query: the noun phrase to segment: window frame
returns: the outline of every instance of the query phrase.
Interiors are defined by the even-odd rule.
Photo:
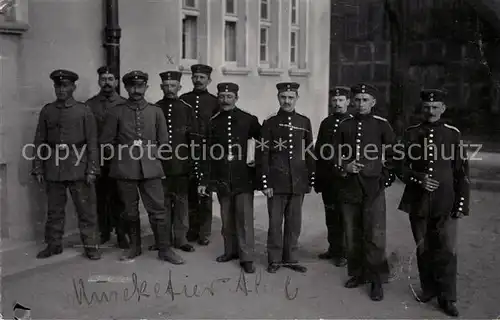
[[[261,22],[259,28],[259,44],[258,48],[259,48],[258,52],[260,53],[258,55],[259,59],[259,65],[269,67],[270,63],[270,49],[269,47],[270,43],[271,23],[269,22]],[[266,30],[265,56],[266,54],[265,60],[262,60],[261,54],[262,38],[262,30]]]
[[[199,44],[198,40],[199,36],[198,34],[199,26],[199,12],[183,12],[182,16],[181,17],[181,38],[180,55],[181,61],[182,61],[194,64],[195,63],[199,60]],[[195,17],[196,19],[196,38],[195,42],[196,48],[196,56],[193,60],[193,58],[187,58],[183,57],[183,49],[184,45],[183,41],[184,29],[184,19],[189,16],[190,17]]]
[[[224,0],[223,3],[223,11],[225,18],[226,19],[232,17],[233,17],[236,19],[238,19],[238,12],[239,7],[238,0],[232,0],[233,2],[234,12],[227,12],[227,1],[229,0]]]
[[[198,0],[191,0],[194,1],[194,6],[189,6],[186,4],[187,0],[182,0],[182,8],[185,10],[198,10],[199,8]]]
[[[239,22],[237,17],[231,17],[225,17],[224,22],[223,28],[224,38],[223,36],[224,41],[223,42],[224,48],[223,52],[224,58],[223,60],[226,65],[231,65],[236,66],[236,65],[238,61],[238,54],[237,50],[238,46],[237,44],[238,32],[238,24]],[[234,23],[235,27],[235,46],[234,48],[235,60],[226,60],[226,26],[227,22]]]
[[[271,18],[272,14],[271,9],[271,1],[273,0],[259,0],[259,20],[262,21],[266,21],[271,22]],[[267,17],[263,18],[262,15],[262,5],[264,1],[265,1],[267,9]]]
[[[300,37],[300,28],[298,27],[293,26],[290,30],[290,47],[289,45],[290,54],[289,61],[291,66],[296,67],[298,67],[299,63],[300,51],[299,41]],[[292,34],[295,34],[295,39],[294,50],[295,48],[294,57],[295,61],[292,61]]]
[[[234,5],[235,13],[226,13],[226,1],[222,1],[221,11],[222,17],[222,31],[221,35],[223,40],[222,43],[224,47],[221,51],[221,61],[223,61],[223,65],[221,69],[222,73],[226,75],[248,75],[252,70],[247,66],[248,60],[248,32],[249,24],[247,21],[248,7],[249,1],[256,1],[254,0],[234,0]],[[236,44],[234,50],[236,57],[236,61],[226,61],[226,22],[236,22],[236,38],[235,40]]]

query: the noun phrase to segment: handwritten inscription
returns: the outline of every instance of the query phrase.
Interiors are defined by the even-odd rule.
[[[196,284],[192,285],[185,284],[180,286],[174,285],[172,271],[169,271],[168,280],[165,286],[158,282],[152,285],[145,280],[140,281],[136,273],[132,273],[132,280],[131,287],[127,287],[122,290],[114,290],[97,292],[89,290],[82,279],[73,279],[72,282],[77,304],[90,306],[111,303],[135,301],[139,302],[142,300],[154,298],[166,298],[175,301],[176,297],[193,298],[209,297],[225,291],[246,296],[253,292],[255,295],[259,295],[259,287],[261,286],[262,274],[261,272],[256,273],[254,281],[249,281],[248,277],[242,269],[235,283],[230,277],[218,278],[211,281],[209,285]],[[282,292],[287,300],[293,300],[297,298],[299,292],[299,288],[293,288],[291,278],[287,276]]]

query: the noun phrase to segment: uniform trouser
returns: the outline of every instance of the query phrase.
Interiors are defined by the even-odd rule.
[[[212,197],[208,196],[200,196],[197,190],[198,184],[195,179],[191,179],[189,183],[189,191],[188,195],[189,207],[189,229],[188,233],[201,239],[208,239],[211,234],[212,220],[213,216],[212,207]]]
[[[98,243],[98,232],[96,206],[95,192],[95,188],[94,184],[88,184],[84,181],[65,181],[61,182],[47,181],[48,215],[45,230],[45,239],[48,245],[55,246],[61,246],[65,223],[65,209],[67,201],[67,189],[69,189],[76,210],[82,243],[86,247],[95,248]]]
[[[346,254],[346,234],[344,230],[344,222],[340,203],[337,198],[336,191],[327,190],[322,192],[322,197],[325,209],[325,217],[327,229],[327,237],[329,245],[328,251],[334,256],[338,258],[344,258]]]
[[[373,281],[386,282],[388,277],[389,271],[388,263],[385,255],[386,241],[386,209],[385,192],[381,192],[380,194],[370,199],[365,199],[360,203],[342,203],[342,212],[344,219],[347,242],[348,275],[359,277],[368,281]]]
[[[124,232],[124,228],[120,218],[122,210],[123,210],[120,198],[118,193],[116,180],[108,176],[107,173],[105,173],[99,177],[96,182],[97,210],[99,229],[101,236],[108,234],[115,228],[117,234]]]
[[[414,215],[410,215],[410,221],[413,234],[417,247],[417,260],[420,279],[422,290],[426,292],[438,294],[443,300],[456,301],[457,254],[456,253],[457,231],[457,220],[446,215],[430,218]]]
[[[303,194],[278,194],[268,199],[267,204],[268,204],[269,224],[267,243],[268,259],[268,263],[297,263],[298,240],[301,232],[302,216],[302,207],[304,196]],[[282,229],[283,223],[284,219],[284,230]]]
[[[253,193],[243,193],[232,195],[218,195],[221,208],[222,229],[221,231],[224,241],[224,253],[227,255],[238,255],[241,262],[252,262],[254,258],[254,202],[254,194]]]
[[[141,198],[148,215],[150,224],[153,232],[157,234],[157,244],[161,251],[171,245],[171,216],[165,208],[164,195],[161,179],[130,180],[117,180],[120,197],[124,206],[123,217],[129,226],[129,230],[131,241],[131,247],[140,246],[140,226],[139,199]]]
[[[167,212],[170,212],[172,222],[173,240],[175,245],[180,246],[187,244],[187,240],[186,236],[188,231],[189,226],[188,205],[188,195],[185,193],[175,192],[171,192],[164,188],[165,192],[165,205]],[[163,180],[165,187],[165,180]]]

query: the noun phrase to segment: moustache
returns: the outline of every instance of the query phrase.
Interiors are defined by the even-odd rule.
[[[106,84],[102,87],[107,88],[112,88],[112,86],[108,84]]]
[[[201,85],[203,84],[199,82],[195,82],[195,85]]]

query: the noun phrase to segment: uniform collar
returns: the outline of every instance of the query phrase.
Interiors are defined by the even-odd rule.
[[[434,122],[430,122],[426,121],[422,122],[422,125],[426,127],[434,127],[432,128],[442,126],[445,122],[444,123],[443,119],[440,119]]]
[[[76,104],[76,100],[72,97],[63,102],[61,101],[56,101],[56,106],[59,108],[68,108],[74,106]]]
[[[366,114],[358,114],[360,113],[356,114],[355,113],[354,118],[357,120],[366,120],[372,118],[372,113]]]
[[[277,114],[280,115],[288,116],[292,116],[296,114],[296,111],[294,110],[290,111],[286,111],[280,108],[281,109],[279,109]]]
[[[343,113],[333,113],[332,115],[334,118],[341,119],[345,118],[350,117],[350,114],[347,112]]]
[[[136,101],[128,99],[127,102],[127,106],[133,110],[143,110],[147,105],[148,107],[148,102],[143,98],[142,100]]]
[[[197,89],[193,89],[193,91],[192,92],[199,95],[206,94],[208,93],[208,90],[207,89],[201,90]]]
[[[118,97],[118,93],[115,91],[112,92],[111,95],[107,95],[105,94],[101,91],[102,92],[99,92],[98,96],[101,101],[108,101],[112,102],[116,100]]]
[[[164,96],[162,100],[161,101],[169,102],[179,100],[179,97],[177,96],[174,98],[169,98],[165,96]]]

